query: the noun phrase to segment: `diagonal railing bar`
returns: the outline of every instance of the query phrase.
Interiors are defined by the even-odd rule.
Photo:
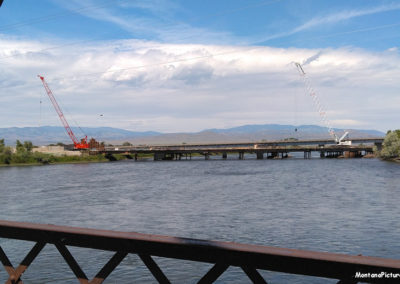
[[[199,281],[198,284],[207,284],[212,283],[215,281],[228,269],[229,265],[227,264],[216,263]]]
[[[242,266],[241,268],[252,281],[255,284],[267,284],[267,282],[265,280],[255,268],[246,266]]]
[[[90,284],[101,284],[114,270],[122,261],[127,255],[129,253],[123,252],[116,252],[113,256],[103,267],[97,274],[89,283]]]
[[[167,277],[166,276],[157,264],[152,258],[150,255],[144,254],[139,254],[139,256],[149,270],[160,284],[171,284]]]
[[[11,262],[7,256],[4,251],[0,245],[0,259],[6,271],[9,275],[9,277],[5,283],[8,284],[23,284],[22,280],[20,278],[21,276],[26,270],[40,252],[46,244],[43,242],[37,242],[33,247],[28,253],[18,267],[15,270]]]
[[[81,284],[88,284],[89,282],[87,277],[83,271],[70,252],[65,245],[61,244],[60,242],[56,242],[55,245],[57,249],[63,257]]]
[[[13,277],[15,272],[15,270],[12,264],[7,256],[1,246],[0,247],[0,259],[6,271],[10,277]],[[14,280],[15,282],[15,279]]]
[[[6,283],[7,284],[21,283],[23,282],[19,279],[22,275],[37,256],[39,254],[46,244],[47,243],[41,242],[37,242],[29,252],[20,264],[15,270],[15,271],[12,277],[10,274],[10,276]]]

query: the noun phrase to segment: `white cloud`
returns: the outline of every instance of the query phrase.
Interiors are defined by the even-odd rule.
[[[313,28],[328,25],[336,24],[353,18],[371,15],[400,9],[400,4],[396,3],[391,4],[378,6],[364,9],[350,10],[346,10],[322,16],[318,16],[313,18],[298,26],[288,31],[275,34],[269,36],[261,40],[257,40],[260,42],[268,41],[274,39],[290,36],[303,31],[309,30]],[[397,22],[396,24],[380,26],[359,30],[348,32],[349,33],[371,30],[378,28],[384,28],[388,27],[397,26],[398,24]],[[347,34],[345,32],[338,34]]]
[[[374,128],[381,130],[396,128],[400,117],[398,110],[400,70],[400,56],[394,52],[377,53],[351,48],[314,50],[288,48],[218,46],[214,45],[183,45],[131,40],[107,42],[48,50],[44,53],[27,51],[49,48],[47,43],[0,38],[0,44],[3,48],[0,53],[0,84],[2,91],[0,98],[0,127],[39,125],[39,99],[43,99],[41,124],[59,125],[58,118],[47,99],[37,74],[44,74],[64,110],[68,109],[67,118],[70,114],[82,126],[97,126],[101,125],[125,128],[138,131],[153,130],[166,132],[179,131],[195,131],[209,128],[233,126],[248,123],[321,124],[311,99],[303,92],[303,85],[296,70],[290,62],[307,60],[318,54],[318,60],[311,60],[305,68],[334,127],[351,127]]]
[[[297,32],[309,29],[314,27],[328,24],[332,24],[340,22],[357,17],[365,16],[384,12],[396,10],[400,10],[400,4],[391,4],[385,5],[364,9],[352,10],[347,10],[335,13],[321,17],[316,17],[294,29],[293,32]]]

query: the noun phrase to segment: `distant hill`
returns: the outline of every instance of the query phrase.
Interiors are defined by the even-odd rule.
[[[7,145],[13,145],[17,139],[24,141],[30,140],[36,145],[45,145],[60,142],[68,144],[72,142],[71,141],[63,127],[53,126],[45,126],[41,127],[24,127],[0,128],[0,139],[4,138]],[[144,137],[162,134],[161,133],[149,131],[145,132],[134,132],[122,129],[107,127],[82,127],[82,131],[78,128],[72,128],[77,138],[79,139],[84,137],[84,132],[89,138],[94,137],[99,141],[122,140],[132,139],[138,137]]]
[[[303,125],[299,126],[272,124],[267,124],[263,125],[247,125],[224,129],[209,129],[193,133],[163,133],[151,131],[141,132],[135,132],[122,129],[107,127],[82,127],[83,132],[87,134],[89,138],[93,137],[100,141],[104,141],[108,143],[119,144],[123,142],[128,141],[134,144],[159,144],[208,143],[245,142],[268,140],[278,140],[287,138],[306,139],[321,139],[330,138],[327,129],[324,127],[313,125]],[[45,126],[43,127],[24,127],[0,128],[0,139],[4,138],[7,145],[13,145],[17,139],[24,141],[30,140],[36,145],[46,145],[59,142],[69,144],[71,142],[63,127],[53,126]],[[349,129],[350,137],[362,138],[375,137],[383,137],[385,133],[374,130],[361,130]],[[79,128],[72,128],[78,139],[85,136]],[[344,129],[334,129],[339,137],[344,133]]]
[[[155,135],[150,137],[138,137],[128,140],[134,144],[180,144],[185,143],[189,144],[198,143],[208,143],[247,142],[269,140],[277,140],[289,138],[304,139],[327,139],[331,138],[328,132],[327,128],[315,125],[303,125],[299,126],[272,124],[264,125],[247,125],[224,129],[208,129],[200,132],[192,133],[172,133]],[[384,137],[385,133],[375,130],[367,130],[345,129],[350,132],[349,137],[362,138]],[[339,137],[346,131],[341,129],[334,129]],[[117,143],[122,141],[113,141]]]

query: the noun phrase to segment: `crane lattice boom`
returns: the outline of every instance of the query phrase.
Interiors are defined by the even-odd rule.
[[[328,129],[329,133],[335,141],[336,143],[341,144],[348,144],[352,142],[350,141],[342,142],[343,139],[347,137],[348,133],[347,131],[341,138],[338,138],[327,117],[326,112],[325,112],[315,91],[311,85],[301,64],[296,62],[294,62],[294,63],[298,70],[303,80],[306,87],[307,92],[311,97],[318,111],[321,120]]]
[[[38,76],[41,80],[46,91],[63,125],[69,136],[73,142],[75,150],[76,149],[87,149],[90,147],[89,146],[87,142],[87,136],[80,141],[77,139],[69,125],[63,113],[54,96],[43,76],[38,75]]]

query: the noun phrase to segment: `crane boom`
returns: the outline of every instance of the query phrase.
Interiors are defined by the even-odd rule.
[[[345,145],[350,145],[352,141],[341,141],[346,138],[349,133],[347,132],[341,137],[339,138],[336,134],[334,130],[331,126],[331,124],[326,115],[326,113],[323,109],[323,108],[315,91],[312,87],[301,64],[297,62],[294,62],[294,64],[297,68],[305,84],[308,93],[311,97],[319,113],[321,120],[325,125],[328,129],[329,133],[335,141],[338,144]]]
[[[42,82],[47,94],[49,97],[61,121],[67,133],[73,142],[75,150],[76,149],[88,149],[89,147],[88,143],[87,142],[87,136],[80,141],[77,139],[69,125],[63,113],[54,96],[43,76],[38,75]]]

